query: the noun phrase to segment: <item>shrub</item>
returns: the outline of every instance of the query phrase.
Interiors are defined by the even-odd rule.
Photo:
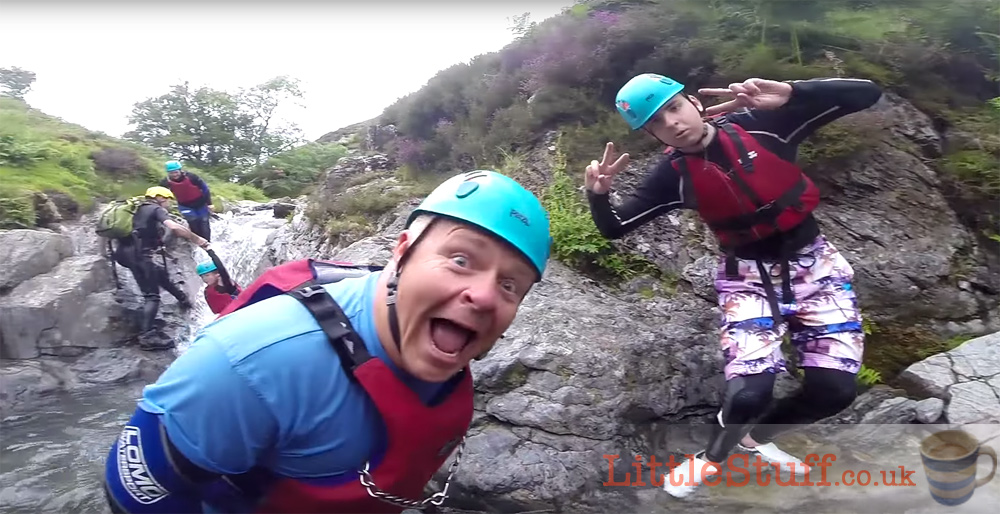
[[[104,147],[91,153],[90,157],[93,161],[95,169],[100,172],[106,173],[116,176],[142,176],[151,171],[146,161],[134,151],[130,149],[111,147]]]

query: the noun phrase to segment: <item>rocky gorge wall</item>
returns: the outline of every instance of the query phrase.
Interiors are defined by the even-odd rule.
[[[0,231],[0,352],[0,413],[30,407],[32,399],[51,393],[140,380],[153,381],[173,358],[174,351],[152,352],[140,351],[134,338],[138,331],[142,299],[130,272],[121,266],[117,266],[117,284],[107,252],[93,231],[96,210],[77,219],[55,224],[46,229]],[[168,242],[166,260],[171,279],[180,285],[192,299],[200,293],[201,282],[195,273],[191,244],[177,239]],[[162,291],[159,318],[163,320],[163,331],[180,344],[191,335],[190,316],[197,317],[198,312],[181,313],[174,298]]]
[[[711,280],[717,263],[714,241],[702,223],[689,212],[670,214],[625,238],[618,246],[645,256],[679,279],[675,291],[648,295],[629,284],[619,288],[596,282],[556,261],[526,299],[511,329],[486,358],[472,363],[477,388],[476,413],[449,506],[479,512],[553,511],[598,512],[660,502],[664,493],[601,486],[608,477],[606,454],[680,456],[704,445],[704,426],[717,412],[723,385],[717,330],[718,309]],[[824,231],[854,265],[857,289],[871,331],[865,357],[892,363],[902,372],[897,380],[865,390],[852,407],[824,422],[833,424],[1000,423],[1000,349],[998,345],[998,255],[959,221],[941,189],[942,180],[928,161],[945,143],[928,118],[899,98],[887,94],[872,110],[839,120],[840,126],[865,127],[870,138],[862,151],[841,157],[837,166],[809,170],[824,192],[817,216]],[[385,263],[407,213],[417,204],[415,198],[396,209],[370,218],[370,235],[330,242],[323,227],[309,223],[302,204],[289,226],[276,234],[266,254],[275,262],[307,255],[364,263]],[[353,155],[328,171],[325,184],[311,199],[328,203],[337,197],[387,193],[399,187],[399,180],[387,173],[362,182],[389,159],[385,155]],[[533,168],[518,171],[534,185],[546,181],[554,147],[547,143],[532,151]],[[973,339],[950,351],[922,361],[906,351],[957,335]],[[616,196],[631,189],[652,161],[636,160],[618,179]],[[799,384],[787,373],[778,383],[776,396],[791,394]],[[685,507],[696,511],[718,509],[697,501]],[[834,441],[849,447],[851,434],[841,433]]]
[[[472,364],[476,385],[476,413],[447,507],[484,512],[554,511],[605,512],[612,510],[656,512],[676,508],[655,489],[606,487],[609,454],[683,457],[704,443],[705,428],[718,410],[723,383],[717,332],[718,309],[710,277],[715,265],[714,243],[702,224],[688,212],[669,215],[624,239],[619,246],[645,256],[679,279],[675,289],[650,295],[627,283],[624,288],[595,281],[556,261],[526,299],[511,329],[486,358]],[[902,368],[898,381],[866,390],[850,408],[826,421],[831,425],[1000,422],[1000,357],[997,336],[997,259],[957,219],[924,152],[932,154],[942,141],[927,119],[909,105],[888,95],[872,110],[839,121],[873,128],[878,135],[864,151],[850,155],[815,179],[824,190],[824,203],[817,215],[828,236],[853,263],[863,309],[876,317],[881,337],[870,337],[866,357],[908,349],[912,333],[886,330],[892,323],[920,327],[920,337],[979,336],[952,350]],[[51,231],[1,231],[0,316],[3,356],[1,406],[29,404],[38,382],[54,389],[130,380],[154,380],[171,353],[141,353],[124,340],[140,305],[132,284],[116,295],[110,269],[84,219],[78,226]],[[369,195],[405,195],[406,186],[392,174],[393,164],[386,155],[354,153],[330,170],[313,197],[280,201],[290,221],[271,224],[238,265],[252,276],[272,265],[307,256],[379,264],[387,262],[394,240],[419,197],[408,197],[391,209],[368,216],[364,229],[329,238],[329,226],[316,224],[306,213],[317,204]],[[171,248],[172,271],[192,295],[200,290],[187,242]],[[551,145],[541,145],[523,173],[543,184],[551,166]],[[688,512],[743,511],[753,500],[741,500],[724,508],[703,498],[685,506]],[[629,190],[650,161],[637,160],[619,178],[616,195]],[[164,293],[163,314],[181,337],[187,324]],[[795,379],[785,374],[777,385],[779,398],[799,387]],[[850,447],[849,435],[834,435],[833,442]]]

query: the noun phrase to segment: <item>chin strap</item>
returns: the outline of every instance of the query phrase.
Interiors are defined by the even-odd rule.
[[[397,313],[396,308],[396,304],[398,289],[398,281],[400,273],[400,268],[398,265],[387,282],[388,294],[387,292],[386,302],[388,310],[388,318],[391,334],[398,351],[401,351],[400,341],[401,339]],[[399,264],[403,263],[401,259]]]

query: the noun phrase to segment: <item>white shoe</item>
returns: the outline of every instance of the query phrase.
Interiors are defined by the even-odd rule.
[[[739,444],[740,448],[751,453],[756,453],[765,462],[780,465],[780,471],[788,471],[791,469],[796,476],[802,477],[807,476],[810,469],[803,461],[777,447],[774,443],[767,443],[750,448]]]
[[[684,498],[695,492],[707,477],[721,473],[721,468],[704,460],[704,452],[700,452],[691,459],[686,460],[678,466],[672,469],[669,475],[664,477],[663,489],[672,496],[679,498]]]

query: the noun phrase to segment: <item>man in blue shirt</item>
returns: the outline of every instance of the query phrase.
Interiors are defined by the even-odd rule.
[[[105,479],[109,503],[114,512],[401,512],[406,503],[379,500],[380,492],[413,500],[464,437],[472,416],[472,379],[467,363],[489,351],[513,320],[523,298],[544,272],[550,249],[549,218],[537,198],[514,181],[493,171],[475,171],[452,177],[431,193],[410,217],[385,270],[262,300],[224,315],[201,329],[191,346],[144,393],[137,410],[110,451]]]

